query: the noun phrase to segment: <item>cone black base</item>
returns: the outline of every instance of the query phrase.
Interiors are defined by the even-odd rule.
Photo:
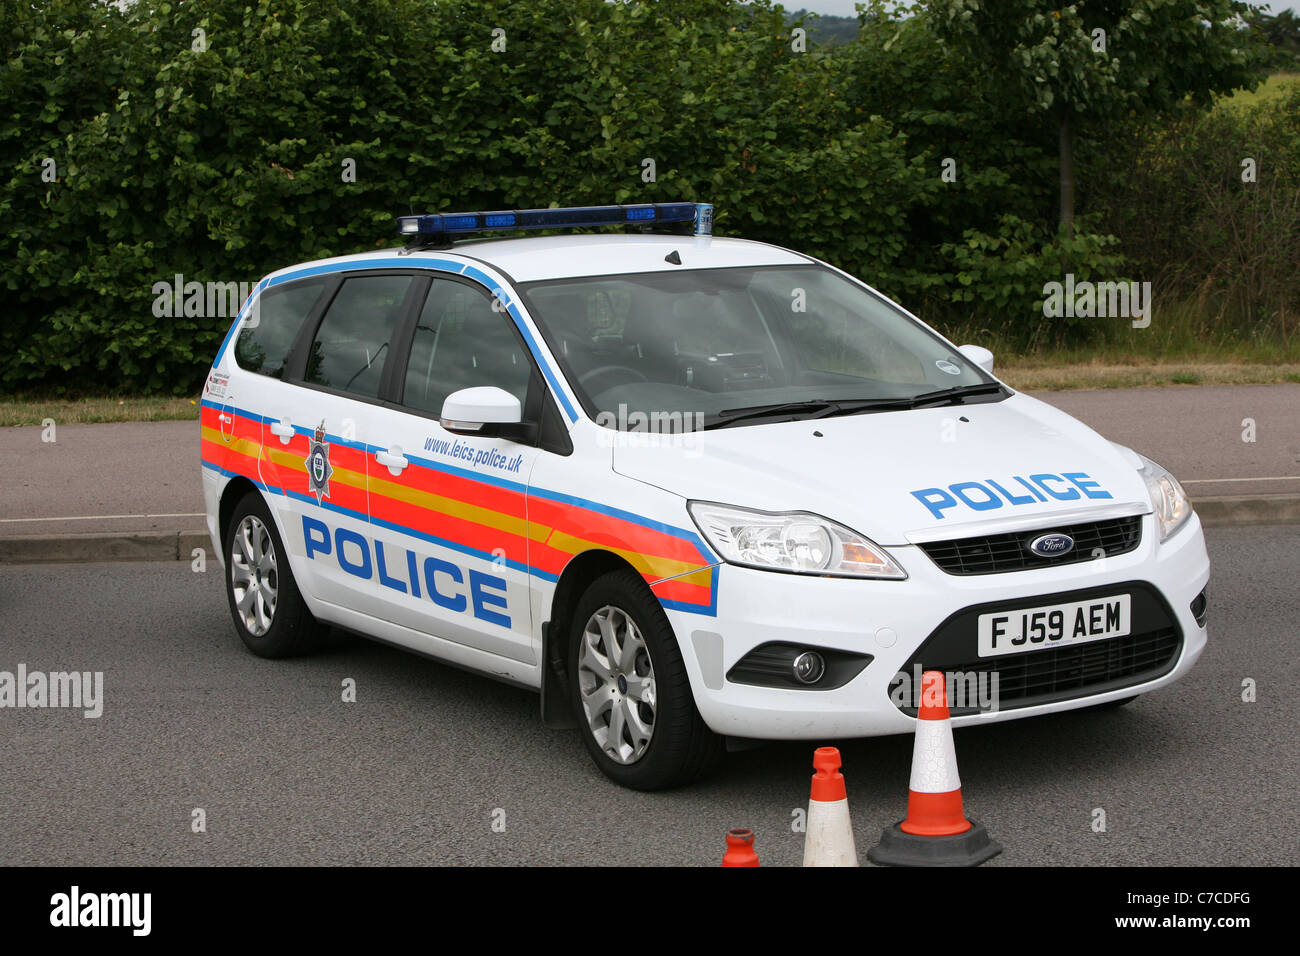
[[[1002,851],[1002,846],[991,839],[983,826],[971,819],[971,828],[963,833],[949,836],[921,836],[904,832],[898,824],[884,830],[880,842],[868,850],[868,859],[878,865],[912,867],[971,867],[980,865]]]

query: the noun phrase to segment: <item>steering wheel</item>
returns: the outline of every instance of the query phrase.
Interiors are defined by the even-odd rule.
[[[579,382],[587,391],[591,395],[597,395],[609,388],[622,384],[629,377],[634,381],[644,382],[648,381],[647,376],[637,369],[621,365],[604,365],[588,371],[579,376]],[[613,381],[601,388],[595,388],[592,383],[612,375],[618,379]]]

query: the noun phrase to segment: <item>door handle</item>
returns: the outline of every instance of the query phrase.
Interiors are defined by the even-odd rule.
[[[375,457],[378,463],[387,467],[392,475],[397,475],[408,466],[409,462],[398,446],[394,446],[386,451],[382,450],[376,452]]]
[[[293,426],[288,420],[278,420],[270,424],[270,431],[275,435],[279,437],[282,443],[287,445],[295,433]]]

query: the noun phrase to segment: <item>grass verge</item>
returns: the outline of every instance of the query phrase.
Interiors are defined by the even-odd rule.
[[[177,420],[198,420],[200,407],[196,399],[168,397],[134,397],[120,396],[65,399],[13,396],[0,398],[0,426],[40,426],[49,418],[59,425],[110,422],[131,422]]]
[[[1101,361],[1065,365],[1052,363],[1048,357],[1032,359],[1012,359],[994,369],[998,376],[1019,390],[1109,389],[1185,385],[1228,385],[1300,383],[1300,364],[1217,363],[1197,361],[1138,364],[1113,364]]]

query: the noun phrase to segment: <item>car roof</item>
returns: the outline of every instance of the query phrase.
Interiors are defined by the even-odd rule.
[[[445,259],[476,261],[493,267],[518,282],[631,273],[754,266],[807,265],[814,260],[787,249],[760,242],[728,238],[697,238],[687,235],[635,234],[588,234],[496,239],[476,239],[455,243],[451,248],[418,250],[405,254],[410,259]],[[389,265],[397,249],[387,249],[293,266],[274,275],[330,263],[347,263],[363,269],[368,260],[383,260]],[[681,265],[665,259],[676,250]]]
[[[478,259],[506,273],[517,281],[528,282],[546,279],[662,271],[768,265],[796,265],[810,263],[809,258],[779,247],[749,240],[668,235],[617,235],[579,235],[475,240],[456,244],[451,251]],[[675,251],[681,260],[681,264],[671,263],[665,259]]]

